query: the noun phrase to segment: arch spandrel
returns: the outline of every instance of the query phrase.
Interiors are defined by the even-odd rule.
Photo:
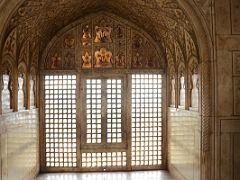
[[[100,13],[86,17],[67,26],[54,37],[45,50],[42,59],[43,63],[40,69],[51,70],[98,69],[100,68],[123,69],[159,69],[164,70],[165,64],[165,59],[161,47],[145,32],[131,23],[121,18],[111,14],[105,13]]]
[[[14,29],[9,33],[9,34],[6,39],[4,43],[2,54],[2,56],[10,56],[11,58],[11,60],[12,58],[15,64],[16,62],[15,63],[16,59],[17,45],[17,33],[16,31],[18,30]]]

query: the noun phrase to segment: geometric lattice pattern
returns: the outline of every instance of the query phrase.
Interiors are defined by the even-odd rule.
[[[86,82],[86,128],[86,139],[87,143],[101,143],[102,133],[102,124],[101,126],[102,120],[101,121],[102,116],[102,109],[101,105],[102,101],[101,90],[101,79],[87,79]]]
[[[122,90],[121,83],[122,85],[120,78],[119,80],[115,79],[108,79],[107,82],[107,142],[110,143],[121,143],[122,141],[122,98]]]
[[[45,141],[46,149],[45,147],[46,163],[46,167],[77,167],[76,146],[76,75],[47,75],[44,82],[45,96],[44,94],[45,102]]]
[[[84,107],[86,114],[86,119],[84,124],[86,135],[82,142],[88,143],[86,148],[80,146],[81,163],[81,167],[86,169],[103,168],[126,168],[129,161],[132,167],[140,166],[145,167],[162,165],[162,76],[158,74],[131,74],[131,98],[129,102],[131,104],[131,146],[123,149],[112,149],[111,145],[118,147],[123,147],[120,143],[128,143],[123,140],[123,120],[123,100],[123,79],[119,78],[87,78],[84,82]],[[45,122],[46,167],[77,167],[77,146],[76,93],[76,75],[46,75],[44,82]],[[131,159],[127,161],[127,150],[131,150]],[[130,137],[128,133],[126,137]]]
[[[157,74],[133,74],[132,77],[132,166],[154,166],[162,164],[162,79],[161,75]]]
[[[126,152],[100,152],[96,153],[82,153],[82,167],[88,168],[93,167],[122,167],[126,166]]]

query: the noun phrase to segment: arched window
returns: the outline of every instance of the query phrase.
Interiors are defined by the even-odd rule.
[[[101,171],[145,169],[158,169],[164,167],[166,155],[163,146],[165,146],[164,125],[165,114],[163,106],[163,86],[164,82],[163,57],[156,45],[148,35],[121,19],[114,16],[109,17],[104,15],[88,17],[87,21],[77,23],[69,29],[65,29],[59,37],[52,40],[45,53],[45,61],[42,72],[42,81],[41,120],[42,144],[41,165],[43,170],[48,171],[68,170],[89,171]]]

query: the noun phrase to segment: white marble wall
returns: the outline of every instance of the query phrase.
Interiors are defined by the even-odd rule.
[[[169,144],[169,158],[168,156],[169,161],[168,163],[170,172],[176,177],[180,180],[200,180],[200,140],[201,135],[200,130],[201,125],[199,113],[198,112],[183,110],[184,109],[169,108],[168,113],[168,130],[169,140],[168,138]]]
[[[38,133],[38,110],[34,109],[34,110],[18,112],[11,113],[7,113],[0,116],[0,155],[1,159],[0,174],[0,180],[33,180],[37,174],[39,170],[39,157],[38,159],[39,154]]]

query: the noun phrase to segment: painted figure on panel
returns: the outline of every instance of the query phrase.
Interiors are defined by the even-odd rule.
[[[139,53],[136,53],[136,54],[133,58],[132,66],[135,68],[142,67],[142,61],[141,63],[142,59],[142,58]]]
[[[82,67],[83,68],[91,68],[92,64],[91,61],[91,57],[87,51],[82,57],[83,62]]]
[[[91,30],[89,29],[89,25],[87,25],[83,28],[83,32],[82,41],[83,46],[90,46],[91,44]]]
[[[150,57],[145,60],[147,60],[146,67],[153,68],[154,66],[154,62],[153,57]]]
[[[133,48],[137,50],[141,49],[143,46],[143,39],[141,37],[137,37],[134,41],[133,44]]]
[[[111,36],[112,28],[107,26],[105,27],[101,27],[97,26],[95,27],[96,35],[94,42],[99,43],[107,43],[112,42]]]
[[[112,67],[111,59],[112,57],[112,52],[108,51],[104,48],[99,49],[101,50],[95,52],[95,54],[96,62],[95,67]]]
[[[116,67],[124,67],[125,63],[124,61],[124,57],[123,53],[119,53],[116,57]]]
[[[67,35],[64,41],[65,43],[65,47],[67,47],[73,49],[75,46],[75,40],[73,36],[71,35]]]
[[[64,58],[64,68],[68,69],[73,67],[74,63],[74,55],[70,53],[67,53],[65,57]]]
[[[121,27],[119,26],[118,25],[117,32],[117,38],[123,38],[124,34],[123,36],[123,31]]]
[[[61,61],[62,61],[61,57],[59,57],[57,53],[51,58],[51,69],[56,69],[61,68]]]

